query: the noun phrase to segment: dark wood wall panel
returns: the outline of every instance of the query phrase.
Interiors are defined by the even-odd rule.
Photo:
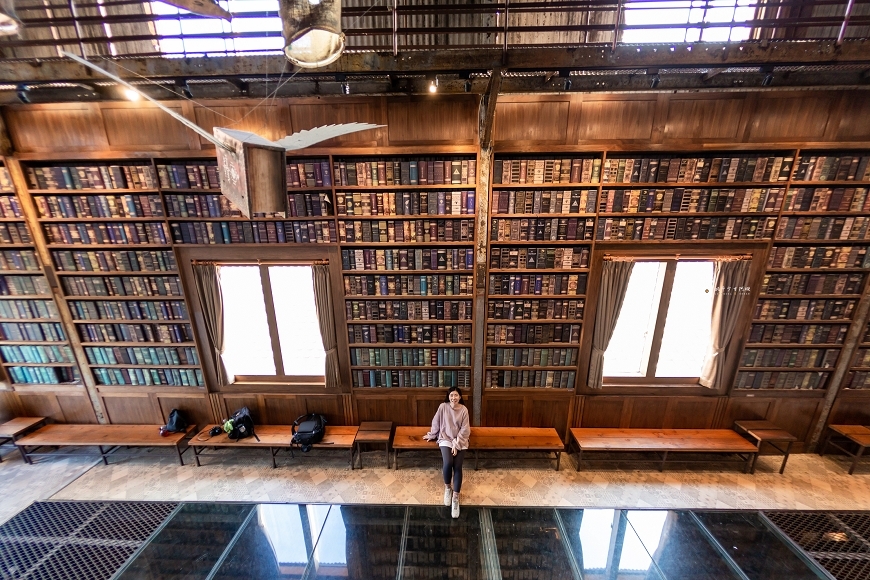
[[[823,139],[832,110],[839,96],[827,93],[813,94],[801,93],[777,93],[769,95],[760,95],[752,112],[752,119],[750,125],[749,142],[802,141],[819,141]]]
[[[386,112],[390,145],[415,144],[441,144],[472,145],[476,142],[477,130],[477,97],[440,97],[395,99],[387,99]]]
[[[675,95],[669,99],[664,135],[666,140],[693,140],[697,139],[731,141],[738,141],[741,116],[745,102],[745,96],[730,97],[717,96],[713,98],[702,98],[695,96],[686,97]]]
[[[164,396],[156,395],[162,418],[162,422],[167,421],[170,413],[173,409],[179,409],[190,424],[196,424],[199,430],[210,424],[214,423],[209,402],[206,394],[192,396],[183,396],[179,395],[171,396]]]
[[[550,397],[543,398],[531,397],[526,401],[526,427],[554,427],[564,441],[566,438],[569,418],[571,410],[570,406],[574,398],[570,396],[560,397]]]
[[[305,413],[304,408],[297,399],[297,396],[289,396],[275,395],[273,396],[263,396],[263,402],[265,409],[265,416],[263,420],[270,424],[287,425],[292,424],[296,418]]]
[[[807,441],[816,422],[822,399],[814,398],[798,397],[794,398],[783,398],[778,400],[773,412],[769,418],[773,422],[795,436],[801,441]]]
[[[19,392],[18,397],[21,409],[24,416],[37,416],[46,417],[55,422],[61,423],[66,422],[66,418],[60,405],[57,397],[51,393],[23,393]]]
[[[836,139],[846,141],[861,140],[865,141],[870,140],[870,95],[866,92],[856,92],[844,95],[844,99],[837,132]]]
[[[290,120],[289,109],[286,105],[268,105],[264,104],[256,107],[247,105],[223,105],[204,103],[208,108],[196,106],[194,111],[197,124],[212,133],[214,127],[221,127],[243,131],[250,131],[270,140],[277,140],[292,133]],[[202,137],[198,137],[203,147],[214,147],[211,143]]]
[[[579,144],[585,141],[610,141],[649,140],[652,135],[657,98],[653,95],[642,98],[604,99],[586,98],[580,103],[572,103],[572,108],[579,109],[579,115],[572,115],[573,128]]]
[[[243,393],[229,395],[225,394],[221,394],[221,419],[227,418],[237,410],[243,407],[248,407],[255,423],[264,423],[267,419],[266,409],[261,406],[262,398],[255,394]]]
[[[344,425],[348,423],[345,416],[345,412],[341,395],[327,395],[323,396],[311,395],[303,396],[299,394],[296,398],[305,413],[316,413],[324,415],[330,425]],[[298,415],[290,421],[297,419]]]
[[[325,102],[313,104],[307,103],[290,103],[291,129],[295,132],[325,125],[355,122],[364,122],[384,125],[381,104],[381,99],[366,100],[335,102]],[[320,143],[317,147],[346,146],[355,146],[370,147],[385,145],[387,132],[385,128],[359,132],[339,137]]]
[[[621,421],[623,412],[623,408],[628,400],[627,398],[616,396],[589,396],[584,398],[582,415],[579,421],[575,420],[575,427],[586,427],[617,428],[622,426]]]
[[[5,422],[17,416],[23,415],[20,406],[17,395],[11,391],[0,391],[0,422]]]
[[[106,416],[110,423],[115,424],[160,424],[162,419],[156,411],[154,403],[147,393],[136,395],[131,392],[117,395],[103,395],[101,399]]]
[[[865,393],[842,391],[839,396],[832,409],[828,419],[828,424],[870,425],[870,397]]]
[[[672,398],[670,402],[669,411],[665,426],[669,428],[679,429],[686,428],[697,429],[712,428],[717,409],[721,401],[721,397],[687,397],[685,398]]]
[[[639,397],[632,400],[630,415],[629,428],[661,428],[665,426],[665,420],[670,399],[665,397],[653,397],[641,398]]]
[[[16,152],[68,152],[100,150],[109,147],[99,106],[90,104],[76,105],[65,104],[39,107],[11,106],[4,108],[4,115]]]
[[[367,394],[355,397],[357,417],[360,422],[367,421],[391,421],[397,425],[405,425],[414,424],[411,417],[409,399],[407,395],[402,394],[390,395]]]
[[[524,398],[521,396],[497,396],[492,394],[484,396],[482,404],[482,422],[483,426],[523,426],[523,416]]]
[[[191,148],[191,143],[198,143],[199,137],[165,112],[153,105],[132,104],[122,107],[103,108],[102,113],[109,145],[112,149],[123,150],[138,150],[146,147],[155,150],[179,150]],[[168,107],[175,112],[183,115],[184,109],[178,105]]]
[[[496,109],[495,134],[495,141],[514,142],[529,142],[560,145],[566,143],[569,105],[568,101],[541,100],[528,102],[499,102]]]
[[[66,423],[96,424],[97,420],[93,407],[89,398],[84,394],[79,395],[63,394],[58,394],[56,398]]]

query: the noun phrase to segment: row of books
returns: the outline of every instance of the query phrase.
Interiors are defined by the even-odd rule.
[[[196,348],[192,347],[88,347],[84,349],[88,362],[93,365],[198,365],[199,361]]]
[[[766,218],[744,217],[707,217],[703,218],[615,218],[599,219],[596,240],[638,240],[727,239],[768,239],[772,237],[776,221],[775,217]]]
[[[586,301],[582,299],[568,300],[551,300],[526,299],[524,300],[489,300],[487,308],[487,318],[498,320],[528,320],[532,321],[540,319],[551,320],[555,319],[582,320]]]
[[[14,186],[12,182],[7,167],[0,167],[0,191],[5,192],[14,192]]]
[[[473,294],[473,276],[456,274],[450,275],[437,275],[386,275],[344,276],[345,296],[438,296],[469,295]]]
[[[51,323],[47,322],[39,323],[0,323],[0,340],[11,341],[58,342],[66,340],[62,325],[58,323]]]
[[[124,195],[33,196],[34,201],[41,217],[48,218],[114,218],[137,217],[160,217],[164,215],[163,208],[159,195],[149,195],[128,194]]]
[[[336,192],[336,210],[338,215],[357,216],[406,216],[429,215],[475,215],[475,191],[429,191],[374,192]]]
[[[339,241],[347,243],[352,242],[374,243],[381,242],[425,242],[472,242],[474,238],[474,220],[470,219],[457,220],[453,219],[397,220],[338,221],[338,231]]]
[[[852,366],[865,367],[870,367],[870,349],[866,348],[859,348],[858,351],[857,356]]]
[[[766,348],[759,349],[752,348],[744,350],[740,364],[744,367],[771,367],[782,368],[786,367],[805,368],[813,367],[824,368],[834,368],[839,355],[839,349],[811,349],[801,348],[797,349],[779,348]]]
[[[0,318],[15,319],[56,319],[60,317],[56,306],[53,300],[0,300]]]
[[[49,286],[46,280],[43,276],[20,276],[6,275],[0,277],[0,295],[5,296],[47,295],[51,293]]]
[[[372,324],[370,325],[353,325],[348,327],[348,343],[415,344],[436,344],[472,343],[471,325],[460,324],[456,325],[404,325]]]
[[[490,241],[559,241],[592,240],[595,229],[595,218],[564,217],[562,218],[523,218],[519,219],[493,218],[490,225]]]
[[[105,385],[129,385],[133,386],[150,385],[189,386],[200,386],[204,385],[202,371],[198,369],[175,369],[171,368],[157,369],[125,368],[121,369],[107,368],[93,368],[91,369],[98,384]]]
[[[664,189],[608,189],[603,191],[599,209],[601,213],[651,213],[736,212],[777,212],[785,188],[775,188],[729,189],[686,189],[682,188]]]
[[[525,184],[576,183],[598,183],[601,169],[601,158],[549,158],[515,159],[496,159],[493,163],[493,184]]]
[[[173,239],[176,244],[227,244],[250,243],[331,243],[336,241],[335,223],[329,219],[324,221],[264,222],[234,221],[208,222],[175,222],[171,224]]]
[[[14,195],[0,195],[0,218],[22,218],[23,216],[19,203]],[[5,168],[0,168],[0,170],[5,170]]]
[[[500,274],[491,274],[489,278],[489,294],[494,296],[501,295],[581,295],[585,294],[587,281],[587,274],[532,274],[528,275]]]
[[[77,371],[72,367],[33,367],[27,366],[21,367],[9,366],[5,368],[13,383],[22,384],[74,384],[80,382]]]
[[[761,294],[860,294],[862,290],[865,276],[862,272],[853,274],[765,274],[762,283]]]
[[[537,367],[558,366],[573,366],[577,365],[578,349],[574,348],[487,348],[487,359],[489,366],[513,366],[520,367],[533,366]]]
[[[290,161],[287,165],[286,170],[286,181],[288,188],[330,187],[333,183],[328,160],[305,160],[303,161]]]
[[[532,370],[504,371],[497,370],[486,370],[484,381],[484,388],[553,388],[568,389],[575,387],[576,371]]]
[[[845,382],[845,388],[852,389],[863,389],[870,388],[870,372],[864,371],[858,371],[856,372],[850,372]]]
[[[356,370],[351,372],[354,388],[369,388],[374,387],[397,388],[447,388],[457,386],[466,391],[470,386],[471,376],[470,371],[463,371],[389,370]]]
[[[758,320],[839,320],[850,319],[857,303],[857,300],[846,300],[805,299],[801,300],[758,300],[753,317]]]
[[[10,363],[36,363],[40,364],[51,363],[75,363],[71,349],[67,346],[59,346],[49,345],[37,346],[19,345],[17,346],[0,346],[0,352],[3,362]]]
[[[807,390],[824,389],[829,373],[825,372],[756,371],[738,372],[734,387],[740,389],[796,389]]]
[[[476,159],[411,159],[393,160],[379,159],[381,160],[338,161],[334,163],[334,172],[338,179],[337,186],[364,186],[368,187],[379,186],[416,185],[476,184]]]
[[[585,247],[558,247],[554,248],[540,247],[511,247],[497,248],[493,247],[490,252],[490,268],[497,269],[514,269],[529,270],[558,268],[565,269],[584,268],[588,267],[589,249]]]
[[[851,155],[831,156],[802,155],[799,159],[794,178],[795,181],[870,181],[870,156]]]
[[[193,194],[166,194],[164,197],[169,217],[242,217],[241,211],[226,197],[220,194],[201,195]]]
[[[293,194],[289,194],[288,207],[289,215],[293,217],[330,216],[334,215],[330,199],[329,194],[325,193],[313,193],[303,194],[299,193]]]
[[[867,251],[868,246],[774,246],[769,255],[768,268],[797,268],[801,269],[822,268],[870,268],[870,255]]]
[[[418,321],[435,320],[472,320],[472,301],[460,300],[425,300],[401,301],[347,300],[346,305],[346,320],[410,320]]]
[[[776,233],[776,239],[809,239],[862,240],[870,238],[868,234],[868,227],[870,227],[870,216],[860,216],[856,217],[784,217],[780,219]]]
[[[870,211],[870,199],[867,188],[833,188],[821,187],[811,188],[790,188],[786,196],[783,209],[787,211],[840,211],[865,212]]]
[[[0,242],[10,244],[30,244],[32,241],[29,231],[25,223],[0,223]]]
[[[120,189],[156,189],[157,185],[152,165],[91,165],[89,166],[56,166],[26,167],[25,171],[29,188],[45,190]]]
[[[788,181],[794,160],[794,156],[768,156],[751,154],[728,157],[707,157],[703,158],[691,157],[655,158],[651,157],[637,158],[610,158],[605,161],[601,180],[605,183],[723,183],[764,182]]]
[[[44,231],[48,242],[54,244],[169,244],[169,237],[163,223],[157,222],[138,222],[134,223],[53,223],[43,224]]]
[[[83,342],[144,342],[177,343],[193,341],[192,331],[188,324],[122,324],[116,323],[110,324],[105,323],[101,324],[84,324],[77,326]]]
[[[68,304],[73,318],[79,320],[184,320],[188,319],[188,313],[184,301],[82,301],[70,300]]]
[[[522,323],[518,324],[487,324],[487,344],[541,344],[560,343],[579,344],[581,324],[533,324]]]
[[[217,164],[213,163],[196,164],[192,163],[183,164],[157,165],[157,173],[161,189],[220,189],[219,170]]]
[[[809,324],[805,325],[789,324],[752,324],[749,339],[749,343],[784,344],[842,344],[849,327],[849,324]]]
[[[493,189],[490,209],[492,214],[569,214],[596,213],[597,190],[542,190],[535,191],[513,190],[503,190]]]
[[[177,267],[172,250],[137,250],[133,251],[119,250],[96,251],[74,250],[56,250],[51,252],[56,268],[60,271],[77,271],[110,272],[114,271],[131,272],[148,272],[175,271]]]
[[[65,276],[61,280],[64,293],[68,296],[184,296],[178,276]]]
[[[351,365],[356,366],[470,366],[472,361],[470,348],[350,348]]]
[[[41,266],[34,250],[2,250],[0,253],[0,270],[40,271]]]
[[[348,271],[354,270],[383,271],[426,270],[471,270],[474,266],[474,250],[470,248],[430,248],[403,249],[341,249],[342,269]]]

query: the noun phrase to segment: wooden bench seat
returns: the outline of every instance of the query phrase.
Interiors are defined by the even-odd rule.
[[[0,446],[10,442],[14,445],[17,439],[28,432],[45,423],[46,417],[17,417],[0,425]],[[28,462],[21,448],[17,447],[24,461]],[[2,462],[2,454],[0,454],[0,462]]]
[[[202,451],[206,448],[269,448],[273,468],[276,467],[275,455],[282,449],[288,449],[294,458],[293,449],[298,447],[292,443],[292,427],[288,425],[255,425],[255,432],[260,441],[253,437],[236,440],[231,440],[225,432],[213,437],[208,437],[208,432],[217,425],[209,425],[199,432],[188,444],[194,449],[196,465],[201,466],[200,457],[212,455]],[[350,450],[350,460],[352,466],[354,442],[358,427],[352,426],[326,426],[324,437],[322,441],[313,445],[314,448],[323,449],[330,448]]]
[[[36,431],[17,439],[15,443],[21,451],[27,463],[32,463],[32,457],[53,455],[49,453],[37,453],[41,447],[97,447],[104,464],[108,465],[108,455],[125,455],[116,451],[122,447],[171,447],[175,449],[180,464],[184,466],[183,455],[187,448],[182,449],[182,443],[195,429],[194,425],[189,426],[184,433],[173,433],[161,437],[159,425],[93,425],[53,424],[42,427]]]
[[[555,470],[559,469],[560,457],[565,445],[554,428],[492,427],[472,427],[469,439],[469,450],[475,453],[475,469],[478,469],[478,451],[533,451],[555,453]],[[398,451],[412,451],[438,448],[437,442],[424,440],[423,436],[428,432],[428,427],[396,427],[392,445],[394,453],[394,467],[398,470]]]
[[[823,456],[828,444],[845,453],[853,459],[848,473],[853,474],[859,460],[864,454],[865,450],[870,444],[870,428],[859,425],[829,425],[828,427],[833,433],[829,436],[818,453]],[[841,444],[850,443],[856,446],[857,450],[853,452]]]
[[[746,473],[751,469],[758,451],[758,447],[734,431],[727,429],[631,429],[609,428],[570,428],[571,440],[578,446],[577,471],[581,469],[582,461],[595,461],[584,457],[584,453],[593,452],[652,452],[661,453],[660,472],[671,453],[713,453],[736,454],[740,456]],[[612,459],[599,460],[596,461],[614,461]]]

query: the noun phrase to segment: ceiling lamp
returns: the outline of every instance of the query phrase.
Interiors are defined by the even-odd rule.
[[[0,35],[13,35],[19,33],[20,24],[20,20],[15,12],[13,0],[0,0]]]
[[[345,47],[345,37],[341,29],[341,0],[280,0],[280,14],[283,25],[283,35],[285,42],[284,54],[294,65],[304,68],[318,68],[329,64],[338,59]]]

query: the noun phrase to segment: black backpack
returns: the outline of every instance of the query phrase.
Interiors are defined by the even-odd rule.
[[[249,410],[247,407],[242,407],[233,414],[224,424],[224,429],[227,433],[228,438],[232,440],[237,440],[253,436],[258,441],[260,441],[255,432],[254,423]]]
[[[177,409],[172,409],[169,414],[168,421],[165,427],[167,431],[176,433],[185,432],[188,426],[188,423],[182,412]]]
[[[313,444],[319,443],[323,439],[327,422],[326,418],[322,415],[312,413],[300,416],[294,422],[292,426],[293,437],[292,438],[292,443],[300,445],[302,451],[307,452],[311,449]]]

